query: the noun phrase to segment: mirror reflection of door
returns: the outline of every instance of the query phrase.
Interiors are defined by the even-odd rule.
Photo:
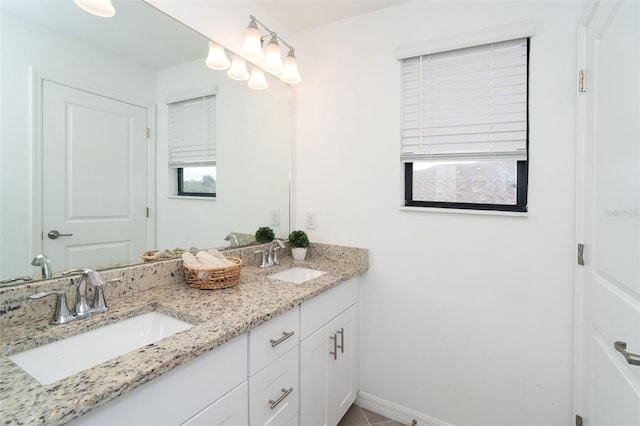
[[[106,265],[112,262],[135,258],[147,248],[147,143],[148,109],[44,80],[43,84],[42,107],[43,168],[42,172],[43,204],[43,253],[51,258],[55,270],[81,268],[90,265]],[[61,235],[57,238],[47,235],[55,230]]]

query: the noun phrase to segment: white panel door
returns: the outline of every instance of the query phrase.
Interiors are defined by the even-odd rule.
[[[577,281],[583,297],[578,306],[583,314],[578,325],[582,331],[579,364],[582,370],[576,383],[580,397],[576,411],[583,416],[585,424],[607,426],[640,425],[640,365],[632,365],[615,346],[615,342],[626,342],[628,352],[640,354],[640,71],[640,2],[604,2],[597,3],[585,13],[584,24],[580,34],[586,74],[586,93],[580,95],[581,116],[579,121],[584,134],[584,179],[580,183],[584,191],[579,198],[578,223],[583,225],[585,257],[582,282]]]
[[[147,247],[147,109],[44,80],[43,95],[43,253],[51,258],[54,270],[77,268],[93,265],[102,265],[137,258]],[[52,240],[47,234],[54,229],[64,236]]]

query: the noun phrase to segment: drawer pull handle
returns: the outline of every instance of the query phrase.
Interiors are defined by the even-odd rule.
[[[276,400],[275,401],[270,399],[269,401],[270,407],[272,410],[276,407],[294,390],[292,386],[288,389],[281,388],[282,395]]]
[[[336,359],[337,361],[337,351],[338,347],[337,342],[337,335],[335,334],[329,337],[331,338],[329,339],[333,340],[334,346],[334,350],[332,351],[330,351],[330,355],[333,355],[335,361]]]
[[[341,328],[340,331],[336,332],[341,336],[341,344],[336,346],[338,347],[335,349],[339,348],[341,351],[341,353],[344,353],[344,328]]]
[[[295,331],[290,331],[292,332],[282,332],[283,336],[279,339],[278,340],[270,339],[271,346],[274,347],[278,345],[287,339],[295,334]]]

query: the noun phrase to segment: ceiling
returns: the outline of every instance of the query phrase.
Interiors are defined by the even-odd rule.
[[[52,30],[83,41],[156,70],[202,58],[206,54],[207,40],[199,34],[167,17],[162,13],[138,0],[112,0],[117,12],[113,18],[106,19],[92,16],[81,10],[70,0],[0,0],[0,8],[42,25]],[[244,2],[246,6],[258,5],[275,19],[284,29],[279,31],[290,34],[381,9],[406,1],[402,0],[253,0]],[[229,0],[215,0],[224,2]]]
[[[286,28],[287,32],[292,33],[309,29],[315,27],[382,9],[407,1],[408,0],[352,0],[348,1],[332,0],[258,0],[257,3],[266,10]]]

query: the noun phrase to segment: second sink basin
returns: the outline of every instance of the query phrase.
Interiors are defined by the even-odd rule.
[[[190,329],[193,325],[159,312],[153,311],[90,331],[15,354],[9,357],[13,361],[42,384],[49,384],[114,358],[165,338],[182,331]]]
[[[317,277],[322,275],[326,273],[326,272],[303,267],[296,266],[289,269],[268,275],[267,278],[271,279],[300,284]]]

